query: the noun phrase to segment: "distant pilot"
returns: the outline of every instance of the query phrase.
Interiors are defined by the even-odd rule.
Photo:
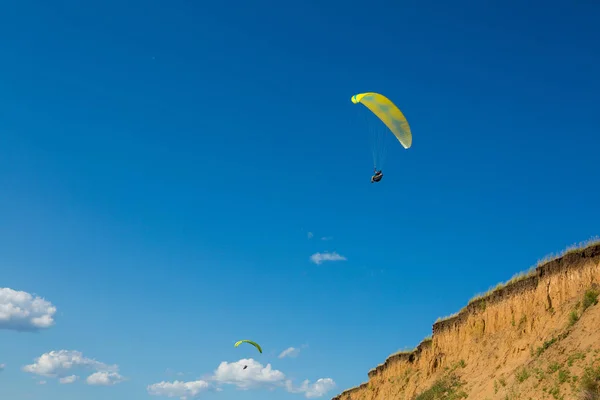
[[[382,179],[383,175],[381,170],[377,171],[375,167],[374,171],[374,175],[371,178],[371,183],[378,182]]]

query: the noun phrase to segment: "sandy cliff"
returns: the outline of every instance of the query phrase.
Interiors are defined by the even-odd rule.
[[[487,399],[583,399],[594,391],[594,381],[600,378],[600,307],[595,299],[600,288],[600,243],[596,242],[586,247],[569,251],[562,256],[540,265],[532,271],[472,301],[457,314],[434,324],[432,337],[425,340],[412,352],[393,354],[383,363],[368,373],[369,381],[336,396],[333,400],[368,400]]]

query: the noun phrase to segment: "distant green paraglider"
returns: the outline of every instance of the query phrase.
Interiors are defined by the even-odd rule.
[[[238,347],[241,344],[245,342],[250,344],[257,348],[257,350],[261,353],[262,353],[262,349],[260,345],[257,343],[253,341],[249,340],[241,340],[237,342],[236,342],[234,346],[234,347]]]

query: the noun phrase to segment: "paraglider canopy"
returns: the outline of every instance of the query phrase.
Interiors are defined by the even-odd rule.
[[[256,347],[259,352],[262,353],[262,349],[260,346],[260,345],[253,341],[249,340],[241,340],[237,342],[236,342],[234,346],[234,347],[238,347],[240,344],[244,343],[248,343]]]
[[[380,119],[395,136],[406,150],[412,145],[412,134],[408,123],[404,115],[395,104],[391,102],[388,98],[381,94],[373,92],[367,92],[354,95],[351,99],[354,104],[361,103]]]

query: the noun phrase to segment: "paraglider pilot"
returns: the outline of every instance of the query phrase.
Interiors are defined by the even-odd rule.
[[[376,167],[375,169],[374,167],[374,174],[371,178],[371,183],[378,182],[382,179],[383,175],[381,170],[377,171]]]

